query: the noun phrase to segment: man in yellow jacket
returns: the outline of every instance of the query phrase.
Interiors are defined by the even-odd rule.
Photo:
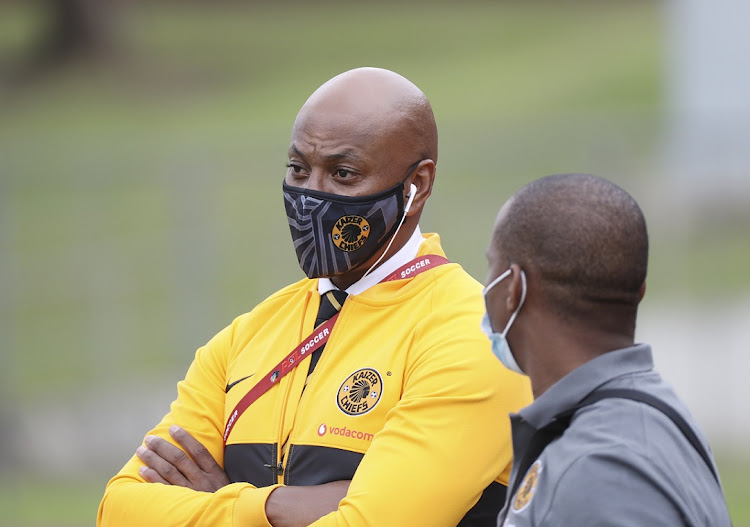
[[[437,234],[422,235],[417,222],[433,187],[437,157],[437,129],[427,97],[406,78],[384,69],[362,68],[336,76],[314,92],[301,109],[293,126],[283,195],[294,246],[306,278],[275,293],[250,312],[240,316],[198,351],[167,415],[147,436],[135,455],[109,483],[99,509],[98,526],[160,526],[354,526],[492,526],[504,500],[511,459],[509,415],[532,401],[526,379],[500,366],[479,326],[484,310],[481,288],[460,266],[445,259]]]

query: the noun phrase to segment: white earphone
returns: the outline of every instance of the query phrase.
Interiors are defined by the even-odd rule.
[[[406,217],[418,189],[416,185],[412,183],[410,186],[410,192],[408,196],[408,200],[404,209],[404,212],[397,227],[388,244],[385,250],[378,259],[364,274],[362,278],[366,277],[380,262],[388,252],[392,244]]]
[[[412,183],[411,185],[410,183],[410,192],[408,196],[408,200],[403,213],[407,213],[410,209],[410,207],[415,196],[418,190],[416,186]]]

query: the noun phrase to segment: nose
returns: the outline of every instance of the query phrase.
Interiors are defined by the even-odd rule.
[[[320,169],[313,168],[311,172],[309,177],[307,178],[305,187],[307,190],[320,191],[325,191],[325,172]]]

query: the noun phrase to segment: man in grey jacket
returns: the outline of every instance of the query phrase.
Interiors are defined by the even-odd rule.
[[[502,527],[553,526],[726,526],[731,524],[719,478],[706,440],[681,400],[654,369],[650,346],[634,343],[637,307],[644,294],[648,255],[648,239],[644,217],[637,203],[626,191],[603,179],[591,175],[569,174],[541,178],[522,188],[505,204],[498,215],[488,253],[489,273],[485,296],[488,314],[483,323],[497,356],[508,368],[530,376],[535,402],[511,417],[515,453],[507,501],[497,523]]]

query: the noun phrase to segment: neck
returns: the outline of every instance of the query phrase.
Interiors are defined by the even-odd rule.
[[[352,271],[341,275],[330,278],[331,282],[340,290],[345,290],[364,276],[366,269],[354,275]]]
[[[525,354],[527,359],[523,367],[530,379],[534,398],[538,398],[554,384],[571,372],[593,359],[607,352],[632,346],[634,342],[633,334],[628,332],[623,333],[602,331],[588,327],[580,327],[565,321],[548,322],[544,325],[535,327],[545,327],[545,332],[531,332],[525,336],[529,340],[526,349],[534,350]]]
[[[368,273],[378,268],[397,252],[403,244],[397,248],[391,247],[387,254],[381,259],[379,259],[386,247],[381,249],[371,258],[356,268],[346,273],[336,276],[330,278],[331,282],[338,288],[342,290],[346,289],[364,277]]]

